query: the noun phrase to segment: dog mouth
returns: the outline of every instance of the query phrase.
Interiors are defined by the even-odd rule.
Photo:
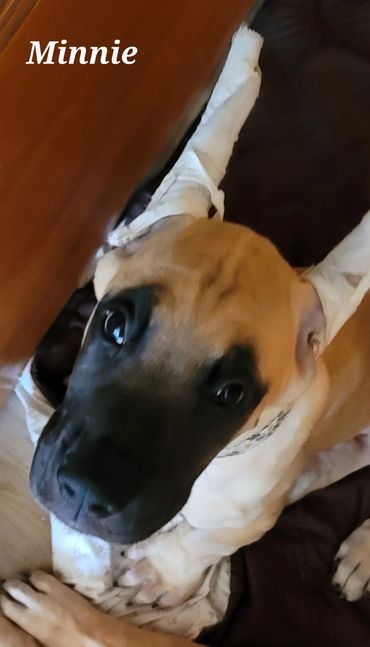
[[[97,537],[112,544],[125,545],[135,544],[146,539],[161,529],[173,520],[186,503],[186,499],[173,506],[173,510],[153,516],[153,508],[150,509],[150,514],[145,516],[143,501],[134,500],[115,514],[103,518],[98,516],[85,508],[83,503],[77,513],[66,504],[60,496],[55,498],[43,494],[37,487],[33,486],[33,494],[37,501],[48,513],[52,514],[70,528],[80,533]],[[134,523],[132,517],[132,511],[139,508],[142,515],[136,517]]]
[[[126,519],[127,513],[127,509],[104,519],[97,519],[92,515],[81,510],[77,517],[71,516],[69,508],[56,500],[47,500],[42,496],[34,492],[34,495],[40,505],[50,514],[52,514],[71,529],[85,535],[96,537],[105,541],[110,544],[123,545],[132,545],[142,541],[153,535],[164,527],[170,524],[184,505],[180,504],[174,508],[175,512],[166,514],[161,520],[158,516],[154,521],[149,519],[142,518],[137,520],[134,528],[129,528],[129,524]]]
[[[100,538],[112,544],[127,545],[135,544],[149,537],[172,521],[185,505],[188,495],[183,497],[164,510],[162,505],[156,505],[143,499],[143,497],[137,496],[113,514],[109,514],[97,504],[95,508],[91,508],[89,501],[90,492],[86,492],[85,499],[79,502],[78,509],[67,500],[56,484],[46,480],[41,488],[38,479],[31,478],[31,485],[33,494],[38,503],[49,513],[53,515],[72,529],[80,533]]]
[[[38,444],[31,467],[30,478],[31,489],[35,498],[42,507],[72,529],[84,534],[98,537],[112,544],[133,544],[148,538],[172,520],[185,504],[190,494],[191,484],[187,487],[168,488],[166,478],[162,478],[159,469],[157,479],[147,472],[145,464],[131,464],[125,477],[120,471],[121,457],[116,457],[116,461],[106,461],[98,450],[94,451],[76,447],[72,453],[67,447],[68,426],[63,419],[63,415],[58,411],[48,423]],[[58,430],[62,423],[63,431]]]

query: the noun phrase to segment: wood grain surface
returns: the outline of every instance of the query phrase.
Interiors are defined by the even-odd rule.
[[[226,50],[232,33],[245,14],[252,0],[203,0],[165,1],[91,0],[87,3],[70,0],[8,0],[3,6],[3,18],[0,22],[0,314],[0,365],[27,358],[76,285],[78,275],[121,209],[130,192],[168,141],[178,120],[197,92],[207,81]],[[124,46],[135,45],[140,50],[135,65],[24,65],[30,53],[30,39],[44,42],[66,38],[70,45],[111,45],[117,37]]]
[[[25,573],[36,568],[51,569],[51,554],[49,520],[48,514],[39,507],[32,497],[29,485],[29,473],[33,449],[25,423],[24,416],[21,404],[13,394],[5,406],[0,412],[0,580],[18,573]]]

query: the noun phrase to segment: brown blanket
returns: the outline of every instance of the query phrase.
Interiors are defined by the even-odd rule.
[[[272,239],[293,266],[308,266],[318,261],[352,229],[370,207],[370,0],[267,0],[252,25],[265,39],[261,55],[262,83],[260,97],[241,134],[223,184],[226,197],[226,214],[228,218],[248,225]]]
[[[241,550],[232,559],[232,594],[226,618],[218,627],[204,633],[200,639],[203,644],[222,647],[370,647],[370,599],[364,599],[355,603],[349,603],[342,599],[331,585],[331,573],[334,557],[341,541],[370,515],[370,468],[366,468],[321,491],[312,494],[285,510],[276,526],[258,542]]]
[[[265,39],[261,62],[263,77],[261,96],[240,137],[223,184],[226,195],[226,217],[250,226],[270,237],[293,265],[307,266],[318,261],[355,226],[370,205],[370,0],[267,0],[252,25]],[[340,542],[370,514],[370,467],[321,492],[315,493],[285,511],[276,527],[257,543],[241,551],[233,558],[232,595],[226,620],[217,628],[203,635],[202,642],[217,647],[370,647],[370,600],[351,604],[341,600],[330,584],[330,569]],[[60,403],[81,341],[83,328],[96,300],[90,286],[76,292],[40,345],[33,364],[33,375],[40,388],[55,406]],[[161,176],[136,192],[123,214],[131,218],[141,213]]]

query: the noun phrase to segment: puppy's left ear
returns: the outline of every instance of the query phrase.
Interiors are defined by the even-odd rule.
[[[94,281],[94,287],[96,296],[98,301],[102,298],[107,291],[112,280],[119,270],[121,264],[130,257],[140,252],[146,244],[154,240],[156,234],[167,232],[168,236],[167,245],[185,228],[194,222],[194,217],[187,214],[180,215],[163,218],[144,229],[142,233],[136,235],[133,240],[113,249],[107,253],[98,261],[95,272]]]
[[[298,331],[296,345],[296,358],[297,364],[300,370],[305,373],[308,371],[313,370],[315,358],[319,356],[324,349],[324,345],[326,326],[326,322],[321,301],[315,288],[309,281],[302,280],[299,285],[297,292],[294,298],[297,315]]]
[[[114,276],[118,272],[120,261],[123,255],[122,249],[117,248],[110,251],[103,256],[98,262],[95,270],[94,283],[95,294],[98,301],[101,300],[106,292],[109,285]]]

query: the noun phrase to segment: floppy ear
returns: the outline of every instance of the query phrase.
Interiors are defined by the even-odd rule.
[[[188,214],[169,216],[154,223],[144,231],[137,235],[129,242],[113,249],[102,257],[97,264],[94,279],[94,283],[95,293],[98,301],[104,296],[113,278],[118,271],[120,266],[128,258],[141,251],[146,244],[155,240],[156,234],[160,234],[164,230],[168,236],[168,244],[186,227],[194,221],[194,217]]]
[[[298,331],[296,343],[296,359],[299,370],[305,373],[313,370],[315,358],[323,351],[326,325],[326,322],[321,301],[315,288],[309,281],[302,280],[295,298],[298,315]]]
[[[95,294],[98,301],[100,301],[106,292],[108,287],[119,268],[120,260],[122,256],[122,249],[117,248],[105,254],[98,262],[95,270],[94,283]]]

